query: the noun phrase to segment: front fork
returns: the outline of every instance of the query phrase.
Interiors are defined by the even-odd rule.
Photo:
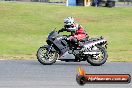
[[[46,59],[48,59],[48,56],[53,46],[53,44],[51,44],[48,48],[46,52]]]

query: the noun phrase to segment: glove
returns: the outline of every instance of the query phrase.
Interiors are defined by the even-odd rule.
[[[60,30],[57,32],[60,33],[62,31]]]

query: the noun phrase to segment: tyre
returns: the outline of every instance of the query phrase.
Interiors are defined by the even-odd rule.
[[[37,58],[40,63],[44,65],[50,65],[56,62],[56,61],[58,57],[58,53],[56,52],[49,52],[48,56],[47,53],[46,55],[47,51],[46,47],[40,47],[37,52]]]
[[[99,66],[105,63],[108,57],[107,51],[106,51],[104,47],[100,46],[96,46],[98,51],[99,52],[101,53],[95,56],[89,56],[88,55],[87,62],[94,66]]]

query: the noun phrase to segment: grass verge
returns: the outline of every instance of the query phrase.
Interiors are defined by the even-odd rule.
[[[0,53],[1,59],[11,59],[5,57],[19,57],[22,59],[31,59],[36,58],[35,55],[38,48],[44,44],[46,44],[45,41],[48,34],[53,28],[57,28],[57,30],[58,30],[63,27],[63,19],[68,16],[71,16],[75,18],[76,22],[80,23],[85,29],[88,33],[90,37],[96,37],[103,36],[107,39],[109,44],[108,47],[109,61],[132,61],[132,8],[106,8],[102,7],[98,8],[90,7],[66,7],[62,5],[55,5],[40,3],[28,3],[8,2],[1,2],[0,5]],[[28,58],[30,56],[33,58]],[[16,58],[11,58],[14,59]]]

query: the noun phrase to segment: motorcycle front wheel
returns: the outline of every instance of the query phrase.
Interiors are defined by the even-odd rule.
[[[37,58],[40,63],[44,65],[50,65],[56,62],[56,61],[58,57],[58,53],[56,52],[49,52],[49,54],[47,54],[48,50],[47,51],[46,47],[40,47],[37,52]]]
[[[99,66],[105,63],[108,57],[107,51],[106,51],[104,47],[100,46],[96,46],[98,50],[100,53],[99,55],[93,56],[88,56],[87,58],[87,62],[94,66]]]

